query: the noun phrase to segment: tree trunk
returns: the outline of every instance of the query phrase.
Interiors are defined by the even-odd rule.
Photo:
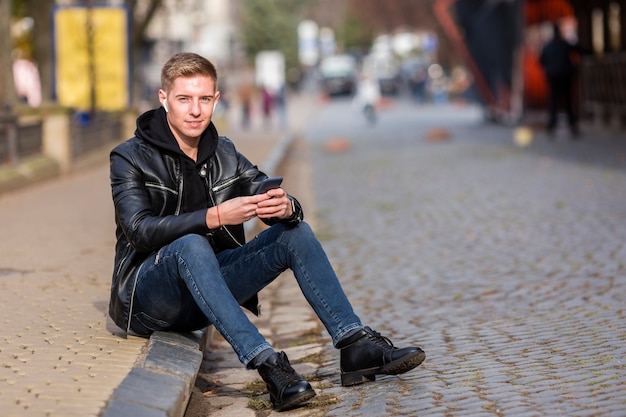
[[[163,0],[150,0],[142,16],[138,16],[136,12],[136,0],[128,0],[126,3],[129,8],[133,21],[133,25],[130,45],[131,49],[132,69],[133,73],[131,74],[132,80],[132,107],[137,108],[142,97],[144,84],[143,75],[141,69],[141,63],[142,49],[145,38],[145,33],[151,21],[157,13],[162,7]]]
[[[6,69],[0,72],[0,114],[7,109],[11,109],[15,102],[15,91],[12,70],[12,59],[11,23],[11,0],[0,0],[0,68]]]
[[[35,24],[33,37],[34,47],[34,58],[38,65],[41,80],[42,98],[44,102],[48,102],[52,100],[53,79],[52,78],[53,69],[52,64],[52,53],[53,37],[51,23],[51,17],[52,9],[55,4],[55,0],[27,0],[27,6],[29,14],[34,20]]]

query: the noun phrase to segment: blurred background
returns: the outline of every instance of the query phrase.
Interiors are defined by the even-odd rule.
[[[256,105],[264,112],[279,111],[291,94],[319,94],[324,100],[355,94],[359,81],[364,75],[377,81],[383,97],[406,96],[418,104],[457,103],[476,103],[484,109],[485,121],[513,125],[537,123],[547,110],[548,90],[538,55],[552,35],[552,23],[558,23],[568,41],[578,45],[581,52],[576,58],[575,104],[582,119],[623,131],[626,122],[626,0],[329,0],[121,0],[99,1],[39,0],[0,0],[0,105],[0,165],[15,164],[34,153],[56,153],[59,158],[73,158],[108,141],[116,141],[125,136],[138,113],[157,105],[161,66],[172,53],[191,50],[207,57],[218,66],[222,99],[215,121],[224,134],[234,122],[244,127]],[[70,143],[60,152],[53,143],[64,133]],[[50,130],[57,132],[54,139],[46,138]]]

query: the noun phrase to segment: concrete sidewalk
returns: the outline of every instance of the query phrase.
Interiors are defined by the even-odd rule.
[[[103,415],[164,416],[181,416],[184,412],[202,357],[199,349],[202,335],[157,334],[151,339],[124,336],[107,318],[108,301],[114,242],[114,223],[108,176],[107,152],[102,153],[94,167],[0,196],[0,229],[3,233],[0,245],[0,319],[4,327],[0,348],[0,408],[3,416],[98,416]],[[273,127],[268,129],[234,130],[227,133],[243,153],[270,174],[279,164],[292,136]],[[309,96],[293,97],[288,120],[291,134],[308,116]]]

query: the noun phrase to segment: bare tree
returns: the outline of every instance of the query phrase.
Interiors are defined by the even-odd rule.
[[[132,76],[133,84],[133,107],[141,97],[141,90],[143,83],[139,66],[141,62],[141,50],[145,37],[146,31],[151,21],[162,6],[163,0],[150,0],[143,11],[138,10],[137,4],[138,0],[127,0],[126,3],[133,18],[131,45],[133,65],[132,64],[133,72]]]

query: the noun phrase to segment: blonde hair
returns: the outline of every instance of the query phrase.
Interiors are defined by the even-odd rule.
[[[197,54],[188,52],[183,52],[173,55],[164,65],[161,72],[162,90],[169,91],[175,79],[182,77],[191,77],[197,75],[203,75],[212,78],[215,84],[217,90],[217,71],[214,65],[207,59]]]

